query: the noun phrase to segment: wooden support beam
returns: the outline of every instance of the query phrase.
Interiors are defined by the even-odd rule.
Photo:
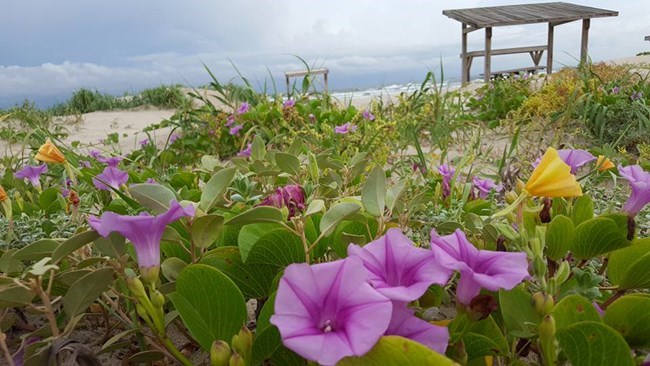
[[[470,71],[471,63],[468,57],[467,52],[467,44],[468,36],[466,30],[468,27],[466,23],[462,23],[462,31],[461,62],[461,73],[462,85],[466,85],[469,81],[470,75]]]
[[[588,53],[588,37],[590,25],[590,20],[588,17],[587,19],[583,19],[582,26],[581,50],[581,53],[580,62],[583,63],[587,61]]]
[[[484,67],[484,80],[487,84],[490,82],[491,68],[491,49],[492,31],[492,27],[486,27],[485,30],[485,55],[484,62],[485,60]]]
[[[553,23],[549,23],[548,26],[547,50],[547,56],[546,71],[549,76],[552,72],[553,66],[553,51],[554,33],[554,29],[555,25]]]

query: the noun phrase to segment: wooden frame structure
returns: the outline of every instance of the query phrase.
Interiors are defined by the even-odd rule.
[[[314,69],[299,71],[285,72],[286,83],[287,91],[287,96],[290,96],[291,92],[290,85],[290,78],[295,77],[299,77],[303,76],[312,75],[322,74],[324,81],[324,93],[327,94],[328,92],[328,76],[329,70],[326,68],[321,68],[319,69]]]
[[[646,36],[645,35],[645,39],[644,37],[645,41],[650,41],[650,35]]]
[[[462,23],[461,79],[464,85],[469,82],[472,60],[476,57],[484,57],[484,80],[488,83],[492,75],[522,71],[532,72],[546,68],[548,74],[552,73],[554,32],[555,26],[582,19],[581,62],[587,60],[588,42],[588,36],[591,18],[618,16],[617,11],[596,8],[560,2],[550,3],[513,5],[477,8],[444,10],[442,14]],[[492,49],[492,27],[518,25],[535,23],[548,23],[547,45],[499,49]],[[491,72],[491,57],[495,55],[518,54],[521,53],[529,53],[535,66],[518,69],[495,72]],[[481,51],[468,52],[467,45],[468,34],[481,29],[485,29],[485,48]],[[546,51],[546,66],[539,65],[545,50]]]

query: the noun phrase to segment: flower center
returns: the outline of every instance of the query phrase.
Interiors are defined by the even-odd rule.
[[[334,330],[334,325],[332,321],[333,320],[328,319],[321,323],[320,329],[325,333],[328,333]]]

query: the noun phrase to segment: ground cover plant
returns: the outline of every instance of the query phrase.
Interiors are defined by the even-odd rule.
[[[402,365],[406,364],[463,365],[639,365],[647,363],[650,346],[650,212],[650,151],[643,141],[604,135],[597,140],[599,122],[646,134],[647,81],[625,72],[586,80],[568,75],[587,71],[564,71],[547,79],[529,78],[496,81],[471,95],[463,91],[443,92],[430,73],[420,87],[398,97],[399,103],[374,102],[364,108],[339,102],[328,96],[294,92],[291,99],[255,92],[250,85],[225,88],[215,79],[211,87],[219,94],[219,106],[204,97],[202,105],[185,105],[157,127],[173,127],[163,145],[143,139],[141,148],[126,155],[112,148],[119,136],[111,136],[89,149],[78,144],[65,145],[45,121],[27,137],[34,150],[24,159],[5,157],[1,176],[0,340],[3,362],[12,365],[76,364],[291,365]],[[602,120],[594,120],[583,112],[597,102],[616,112]],[[569,141],[563,131],[582,125],[584,134]]]

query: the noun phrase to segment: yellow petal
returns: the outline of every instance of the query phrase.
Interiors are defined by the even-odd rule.
[[[2,186],[0,186],[0,202],[1,202],[5,201],[8,197],[7,193],[6,192]]]
[[[596,164],[597,169],[602,172],[611,169],[615,167],[614,163],[608,158],[605,158],[604,155],[599,155]]]
[[[534,170],[525,186],[525,190],[531,195],[541,197],[573,197],[582,195],[582,190],[575,177],[570,173],[571,169],[559,156],[557,152],[554,148],[549,147],[538,165]]]
[[[63,164],[67,161],[59,149],[48,139],[39,149],[35,159],[43,162],[50,163],[59,163]]]

